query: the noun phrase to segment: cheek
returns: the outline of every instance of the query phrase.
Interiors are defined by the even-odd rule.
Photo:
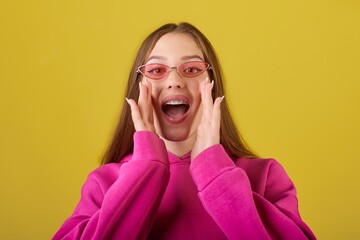
[[[193,96],[194,100],[200,100],[201,98],[200,87],[200,83],[196,83],[198,84],[193,84],[190,89],[191,92]]]
[[[160,90],[160,86],[159,88],[158,84],[154,84],[152,81],[152,88],[151,95],[153,99],[153,100],[157,100],[159,97],[161,91]]]

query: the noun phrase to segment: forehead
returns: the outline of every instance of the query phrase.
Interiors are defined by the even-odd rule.
[[[167,33],[160,38],[155,45],[148,58],[152,58],[154,56],[160,57],[166,59],[180,59],[187,56],[200,56],[203,60],[203,54],[201,50],[195,41],[192,37],[186,34],[182,33]]]

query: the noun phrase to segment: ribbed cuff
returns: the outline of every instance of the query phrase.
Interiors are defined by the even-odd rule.
[[[196,157],[192,161],[190,167],[190,171],[194,181],[196,184],[199,192],[201,191],[215,179],[220,175],[225,172],[234,169],[236,166],[232,159],[228,156],[225,150],[221,144],[217,144],[208,148],[203,151]]]
[[[132,160],[153,161],[161,162],[168,166],[169,166],[168,156],[165,144],[164,144],[163,140],[153,133],[149,131],[136,131],[134,134],[134,148]]]

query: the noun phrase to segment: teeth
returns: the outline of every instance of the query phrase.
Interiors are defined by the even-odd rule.
[[[182,100],[171,100],[169,101],[168,101],[164,104],[169,105],[175,105],[186,104],[188,103]]]

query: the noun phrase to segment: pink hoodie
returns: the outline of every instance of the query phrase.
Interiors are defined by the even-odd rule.
[[[80,201],[72,215],[63,224],[53,239],[220,239],[317,239],[299,216],[295,187],[280,164],[274,160],[238,158],[240,159],[231,159],[220,144],[208,148],[191,161],[189,153],[180,158],[167,151],[163,141],[155,135],[146,131],[141,131],[134,134],[134,152],[118,163],[112,163],[101,166],[91,173],[83,187]]]

